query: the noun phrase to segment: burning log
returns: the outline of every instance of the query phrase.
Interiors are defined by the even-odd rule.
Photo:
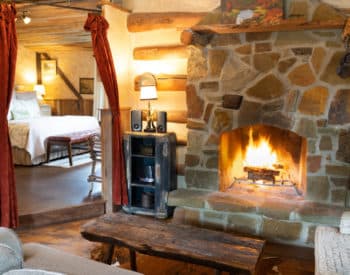
[[[272,181],[274,185],[275,183],[275,177],[279,175],[280,173],[280,171],[275,170],[271,169],[255,167],[244,167],[244,172],[247,172],[248,174],[248,179],[252,179],[254,183],[257,180],[265,180]]]

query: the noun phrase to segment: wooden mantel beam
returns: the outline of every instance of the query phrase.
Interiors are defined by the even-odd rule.
[[[128,16],[127,21],[127,27],[130,32],[140,32],[153,30],[157,29],[178,28],[188,28],[193,26],[199,23],[204,17],[208,13],[198,13],[176,12],[168,12],[166,13],[133,13]]]
[[[230,24],[222,24],[202,25],[198,25],[191,27],[192,31],[200,33],[216,33],[221,34],[236,33],[259,32],[266,32],[289,31],[299,31],[321,29],[343,29],[346,23],[345,19],[339,19],[320,21],[306,21],[303,19],[288,19],[286,20],[282,20],[277,24],[244,24],[240,25]]]

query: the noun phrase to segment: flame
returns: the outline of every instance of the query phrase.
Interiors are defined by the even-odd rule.
[[[258,141],[254,142],[252,135],[252,129],[250,129],[249,136],[249,144],[248,144],[245,158],[243,162],[244,166],[253,167],[266,168],[273,169],[275,164],[277,163],[277,154],[273,151],[268,139],[264,137],[260,137]]]

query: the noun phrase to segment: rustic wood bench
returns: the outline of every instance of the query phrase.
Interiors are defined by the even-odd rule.
[[[87,131],[82,131],[69,133],[62,135],[50,136],[47,138],[46,155],[46,162],[50,162],[50,157],[52,146],[57,145],[62,146],[66,148],[68,152],[68,156],[70,165],[71,167],[73,165],[72,154],[72,146],[76,144],[88,143],[89,141],[90,136],[96,134],[96,131],[90,130],[85,130]],[[87,153],[89,150],[88,145],[87,148]]]
[[[87,223],[82,227],[81,234],[85,239],[92,241],[106,243],[110,245],[109,253],[113,255],[114,245],[122,246],[129,248],[131,269],[136,271],[136,252],[156,256],[178,260],[206,266],[216,269],[218,272],[227,271],[231,274],[263,274],[262,253],[266,241],[260,239],[240,236],[224,232],[211,230],[188,225],[178,224],[162,220],[117,212],[118,213],[107,214]]]

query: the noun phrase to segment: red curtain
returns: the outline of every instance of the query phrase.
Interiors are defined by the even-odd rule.
[[[84,26],[85,30],[90,31],[91,33],[94,55],[103,85],[108,98],[112,116],[113,127],[112,132],[112,140],[113,144],[112,157],[113,162],[112,165],[113,200],[114,204],[119,205],[127,204],[128,202],[127,190],[125,172],[125,167],[122,143],[122,137],[120,123],[120,115],[117,79],[112,56],[108,40],[107,39],[107,30],[109,25],[103,16],[94,14],[89,14]]]
[[[17,202],[14,172],[8,126],[7,115],[13,91],[17,55],[17,38],[15,26],[15,22],[16,12],[14,4],[1,3],[0,10],[0,95],[0,164],[0,225],[2,226],[15,228],[18,224]]]

